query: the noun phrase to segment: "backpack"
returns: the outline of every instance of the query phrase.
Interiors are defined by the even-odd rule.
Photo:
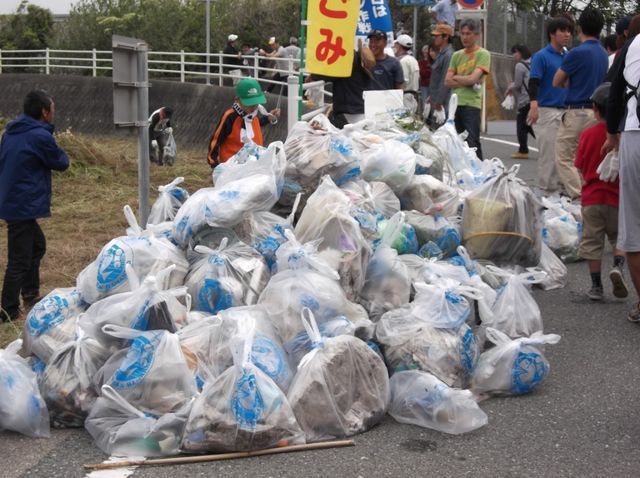
[[[521,64],[526,68],[527,72],[525,76],[526,77],[526,81],[525,83],[524,79],[522,84],[525,89],[525,90],[528,96],[529,94],[529,90],[528,86],[530,70],[530,65],[523,61],[520,61],[519,64]]]

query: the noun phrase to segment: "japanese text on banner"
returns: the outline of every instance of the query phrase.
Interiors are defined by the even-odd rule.
[[[393,38],[391,13],[386,0],[361,0],[360,7],[359,18],[357,24],[356,37],[364,41],[371,30],[377,29],[386,32],[390,43]]]
[[[310,73],[335,77],[349,77],[351,73],[355,40],[355,33],[360,7],[360,0],[308,0],[308,37],[306,53],[306,62],[307,68]]]

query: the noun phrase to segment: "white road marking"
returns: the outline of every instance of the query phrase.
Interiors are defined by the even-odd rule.
[[[85,478],[126,478],[132,475],[135,471],[137,467],[133,466],[131,467],[126,467],[102,470],[95,470],[85,475]],[[112,456],[107,460],[102,463],[109,463],[125,461],[131,461],[144,460],[146,457],[138,457],[130,456],[128,457]]]
[[[519,146],[519,144],[514,142],[493,138],[482,136],[481,137],[482,140],[491,141],[499,143],[517,147]],[[529,151],[530,150],[534,152],[538,152],[539,151],[537,148],[529,147]]]

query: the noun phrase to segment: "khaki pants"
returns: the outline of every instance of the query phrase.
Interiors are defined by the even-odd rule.
[[[552,193],[560,189],[561,183],[557,171],[555,163],[555,152],[556,134],[561,123],[561,120],[564,110],[559,108],[543,107],[539,107],[538,112],[538,121],[532,126],[537,139],[539,151],[538,158],[538,187],[544,192],[548,194]]]
[[[581,194],[581,178],[579,173],[574,165],[576,152],[580,135],[585,129],[596,124],[593,110],[584,108],[586,109],[576,109],[566,110],[562,118],[562,121],[556,137],[556,167],[560,178],[568,195],[573,199],[580,198]]]

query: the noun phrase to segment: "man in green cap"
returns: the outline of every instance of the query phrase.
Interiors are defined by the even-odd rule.
[[[260,105],[265,104],[266,100],[258,81],[253,78],[244,78],[237,83],[235,90],[236,94],[233,105],[223,113],[209,142],[209,147],[207,159],[211,167],[215,168],[218,164],[225,162],[234,155],[246,144],[253,143],[262,146],[263,142],[261,127],[269,122],[275,123],[280,115],[280,109],[276,108],[264,115],[259,114]]]

